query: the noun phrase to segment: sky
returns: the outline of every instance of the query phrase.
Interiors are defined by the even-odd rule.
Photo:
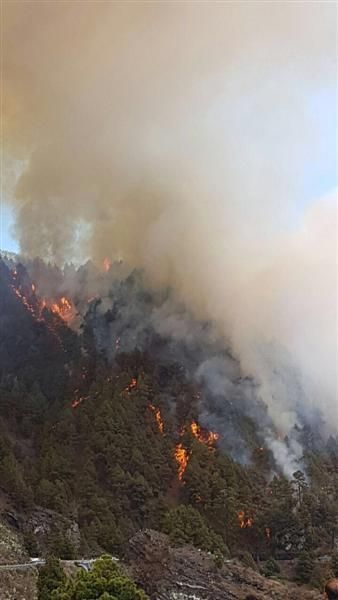
[[[12,235],[12,231],[14,224],[14,217],[13,212],[8,204],[3,201],[1,210],[0,223],[0,249],[5,250],[11,252],[19,252],[19,244],[17,239]]]

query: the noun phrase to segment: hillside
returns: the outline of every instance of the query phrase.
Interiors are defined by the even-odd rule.
[[[19,532],[2,522],[0,525],[0,600],[34,600],[36,591],[36,583],[38,574],[36,569],[24,570],[12,570],[4,569],[2,565],[25,564],[29,559],[27,551],[23,548],[22,537]]]
[[[142,274],[123,275],[119,266],[110,268],[107,278],[89,265],[65,274],[38,261],[25,266],[8,261],[0,261],[0,486],[2,519],[16,529],[30,557],[51,551],[62,558],[97,555],[105,551],[123,556],[128,553],[128,540],[147,527],[169,535],[170,543],[178,546],[189,543],[204,551],[230,559],[238,558],[264,569],[268,560],[311,562],[311,569],[294,569],[287,575],[319,587],[331,568],[316,562],[321,555],[335,553],[338,518],[338,443],[333,438],[327,442],[308,424],[295,428],[295,435],[305,451],[292,478],[287,480],[266,439],[274,433],[256,383],[242,369],[225,342],[218,338],[211,323],[200,323],[172,298],[171,291],[155,292],[148,288]],[[92,298],[93,286],[99,291]],[[287,450],[289,440],[282,440]]]
[[[214,556],[188,545],[173,547],[166,535],[150,530],[142,530],[130,539],[126,548],[126,555],[123,561],[119,563],[119,568],[133,579],[147,594],[150,600],[226,600],[242,600],[248,594],[254,594],[257,600],[262,600],[267,597],[279,600],[319,600],[322,596],[319,592],[307,590],[304,586],[300,587],[275,579],[269,579],[261,575],[255,570],[242,564],[237,559],[227,559],[223,565],[216,564]],[[0,566],[0,600],[36,600],[38,569],[34,565],[30,566],[12,568]],[[82,570],[71,561],[63,561],[61,565],[68,578],[72,579],[80,576]]]
[[[188,546],[180,548],[173,548],[165,535],[147,530],[141,532],[129,541],[129,568],[134,578],[146,591],[152,600],[173,600],[178,598],[182,600],[242,600],[247,594],[254,594],[257,599],[272,598],[276,600],[319,600],[322,596],[319,592],[311,591],[274,580],[263,577],[250,567],[245,567],[237,560],[227,560],[223,566],[216,566],[214,557]]]

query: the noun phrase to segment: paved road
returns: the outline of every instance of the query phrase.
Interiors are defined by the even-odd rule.
[[[25,563],[17,564],[0,564],[0,571],[9,570],[24,570],[41,566],[45,565],[45,559],[39,559]],[[91,570],[91,565],[95,562],[96,558],[91,559],[65,560],[61,560],[61,565],[66,567],[71,566],[81,568],[87,571]],[[117,562],[120,560],[116,557],[111,557],[113,561]]]

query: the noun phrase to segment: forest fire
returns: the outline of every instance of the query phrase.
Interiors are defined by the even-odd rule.
[[[50,306],[51,311],[55,314],[59,315],[65,322],[69,323],[74,317],[74,309],[72,304],[70,300],[63,296],[58,302],[53,302]],[[44,301],[46,306],[48,306],[48,302]]]
[[[185,471],[189,460],[189,454],[187,450],[181,445],[183,444],[178,444],[175,449],[175,458],[178,464],[178,477],[179,481],[181,481],[183,477]]]
[[[195,420],[188,426],[183,426],[180,430],[179,435],[183,436],[185,432],[190,431],[193,436],[201,443],[207,446],[209,450],[213,451],[215,442],[219,439],[219,434],[215,432],[205,430],[201,428],[199,424]],[[177,462],[179,467],[178,472],[178,479],[181,481],[189,460],[190,458],[190,453],[185,449],[181,443],[176,446],[175,451],[175,458]]]
[[[34,309],[33,307],[28,301],[24,294],[22,294],[20,290],[13,285],[11,286],[14,293],[21,301],[29,312],[36,318],[36,314]]]
[[[215,432],[203,430],[201,428],[197,422],[193,421],[190,426],[190,428],[191,432],[196,439],[200,442],[208,446],[212,446],[219,438],[219,434]]]
[[[161,433],[163,433],[164,429],[164,423],[161,414],[160,409],[155,407],[154,405],[150,404],[149,407],[150,410],[154,413],[158,428]]]
[[[62,338],[61,338],[57,329],[56,325],[45,318],[44,311],[45,308],[49,310],[52,314],[57,315],[68,325],[71,322],[75,315],[74,308],[70,300],[63,296],[59,301],[49,300],[45,298],[41,299],[37,296],[37,289],[35,283],[29,283],[29,285],[22,285],[19,280],[18,276],[18,272],[15,270],[11,272],[12,282],[10,285],[12,291],[37,322],[44,322],[47,328],[50,332],[57,340],[60,346],[64,349]]]
[[[137,380],[136,378],[132,378],[130,383],[125,387],[123,391],[127,393],[130,393],[132,390],[133,389],[137,387]]]
[[[38,320],[43,320],[43,312],[44,308],[48,308],[53,313],[61,317],[67,324],[74,318],[75,314],[74,307],[70,299],[63,296],[57,301],[44,298],[39,299],[36,293],[37,289],[34,283],[30,283],[27,289],[18,282],[18,274],[16,270],[11,273],[13,282],[10,286],[17,297],[18,297],[29,312]]]
[[[239,523],[241,529],[244,529],[252,527],[253,523],[254,523],[253,518],[246,516],[244,511],[240,510],[242,511],[238,511],[237,515]]]

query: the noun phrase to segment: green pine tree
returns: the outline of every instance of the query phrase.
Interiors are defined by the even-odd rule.
[[[112,560],[110,556],[103,556],[96,560],[91,571],[87,572],[82,571],[78,572],[75,578],[66,580],[56,589],[55,588],[48,600],[144,600],[148,600],[146,594],[140,589],[126,576],[122,573],[120,569]]]
[[[45,565],[39,569],[39,574],[37,583],[38,597],[37,595],[38,600],[50,600],[52,592],[58,588],[65,583],[66,579],[65,575],[58,559],[51,555],[47,559]]]
[[[309,583],[311,578],[314,567],[314,560],[309,552],[303,551],[300,555],[296,564],[296,577],[298,582],[303,583]]]

